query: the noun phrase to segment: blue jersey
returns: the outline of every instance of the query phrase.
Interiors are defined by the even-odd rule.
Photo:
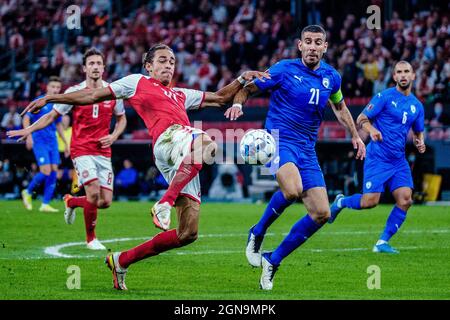
[[[424,109],[422,104],[412,93],[407,96],[405,96],[394,87],[385,90],[375,95],[363,111],[372,123],[372,125],[380,131],[382,135],[382,141],[375,142],[371,141],[367,148],[367,157],[375,156],[387,160],[395,160],[405,156],[405,147],[409,130],[412,128],[414,132],[422,132],[424,129]]]
[[[56,124],[61,121],[61,117],[58,117],[57,120],[46,127],[40,130],[38,130],[32,133],[33,143],[34,146],[42,145],[47,144],[52,145],[57,144],[56,131]],[[48,113],[52,111],[53,107],[53,103],[47,103],[38,113],[32,113],[28,112],[27,115],[30,119],[31,124],[39,120],[43,116]],[[38,96],[36,100],[42,97],[44,96]]]
[[[335,103],[340,102],[343,98],[340,90],[341,78],[338,72],[332,67],[323,61],[320,62],[320,67],[316,70],[312,70],[303,64],[301,58],[282,60],[271,67],[268,71],[272,77],[263,81],[256,79],[254,83],[261,91],[271,90],[268,114],[266,120],[266,128],[270,131],[273,129],[278,129],[280,142],[304,143],[313,144],[317,141],[318,130],[321,124],[327,102],[329,98]]]

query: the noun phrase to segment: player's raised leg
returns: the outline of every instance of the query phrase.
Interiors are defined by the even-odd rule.
[[[106,263],[113,273],[113,280],[115,289],[122,289],[121,285],[125,287],[125,275],[128,267],[132,264],[149,257],[157,255],[168,250],[184,246],[193,242],[197,239],[198,231],[198,226],[200,207],[199,202],[186,196],[181,196],[176,200],[175,207],[177,212],[178,224],[178,228],[162,232],[156,235],[151,239],[129,250],[118,253],[111,254],[106,257]]]
[[[288,162],[283,165],[278,171],[276,176],[280,189],[273,195],[260,220],[249,231],[246,249],[246,256],[249,264],[255,267],[261,266],[261,258],[262,244],[266,231],[275,220],[281,215],[283,211],[300,197],[302,193],[302,181],[298,169],[294,163]]]
[[[211,161],[215,156],[217,145],[207,134],[200,134],[193,141],[190,138],[182,143],[188,143],[192,145],[190,152],[183,158],[175,174],[170,182],[169,187],[163,197],[152,207],[153,223],[159,228],[163,230],[168,230],[170,226],[170,211],[183,188],[193,179],[197,176],[202,167],[202,163]]]
[[[396,203],[391,212],[388,218],[386,223],[385,228],[378,241],[373,249],[374,252],[393,253],[398,253],[398,251],[390,246],[388,242],[397,232],[399,230],[406,218],[407,212],[412,204],[412,192],[411,188],[407,187],[401,187],[393,191],[393,195],[395,199]]]
[[[263,268],[260,283],[261,288],[265,290],[271,290],[273,287],[273,279],[274,275],[282,261],[286,257],[306,241],[326,223],[330,216],[328,198],[325,187],[314,187],[304,192],[303,201],[308,213],[295,224],[289,233],[277,248],[271,253],[265,253],[262,257],[262,264]]]
[[[380,199],[381,193],[379,192],[372,193],[366,193],[362,194],[358,193],[350,196],[338,195],[330,207],[330,211],[331,215],[328,221],[329,223],[333,223],[337,217],[340,212],[345,208],[349,208],[354,210],[358,210],[369,209],[374,207],[378,205]]]

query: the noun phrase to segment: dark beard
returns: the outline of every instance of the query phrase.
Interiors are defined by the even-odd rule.
[[[315,63],[308,64],[306,61],[305,63],[308,68],[313,69],[319,64],[320,60],[319,60]]]
[[[400,88],[403,90],[404,90],[410,89],[411,85],[411,82],[410,82],[406,85],[404,85],[404,86],[400,84],[400,82],[397,83],[397,84],[399,87]]]

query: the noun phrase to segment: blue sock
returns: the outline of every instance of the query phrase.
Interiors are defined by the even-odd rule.
[[[388,242],[393,235],[397,232],[405,220],[406,218],[406,212],[401,209],[395,205],[390,214],[387,220],[386,225],[384,231],[380,237],[380,240],[384,240],[384,241]]]
[[[48,204],[51,200],[56,187],[57,173],[54,171],[52,171],[49,176],[48,175],[45,184],[43,202],[43,204]]]
[[[43,173],[40,172],[34,176],[32,180],[28,186],[27,191],[30,194],[32,194],[33,190],[41,184],[48,176],[43,174]]]
[[[283,193],[280,191],[276,191],[278,192],[274,193],[263,215],[259,221],[255,226],[252,233],[256,236],[263,236],[266,232],[267,228],[276,220],[287,207],[291,205],[295,201],[289,201],[285,199]]]
[[[362,194],[353,194],[355,195],[345,197],[340,200],[341,209],[342,208],[348,208],[357,210],[361,210],[361,202]]]
[[[308,214],[300,219],[292,228],[289,234],[285,238],[282,242],[272,253],[270,257],[271,264],[279,265],[283,259],[287,256],[302,244],[318,230],[323,226],[318,224],[311,218]]]

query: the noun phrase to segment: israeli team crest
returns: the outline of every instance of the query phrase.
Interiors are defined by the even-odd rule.
[[[323,78],[322,81],[323,86],[328,89],[330,82],[329,84],[329,79],[327,78]]]
[[[370,189],[372,186],[372,182],[370,181],[369,180],[366,184],[366,189]]]
[[[414,113],[416,112],[416,108],[415,105],[411,105],[411,112]]]

